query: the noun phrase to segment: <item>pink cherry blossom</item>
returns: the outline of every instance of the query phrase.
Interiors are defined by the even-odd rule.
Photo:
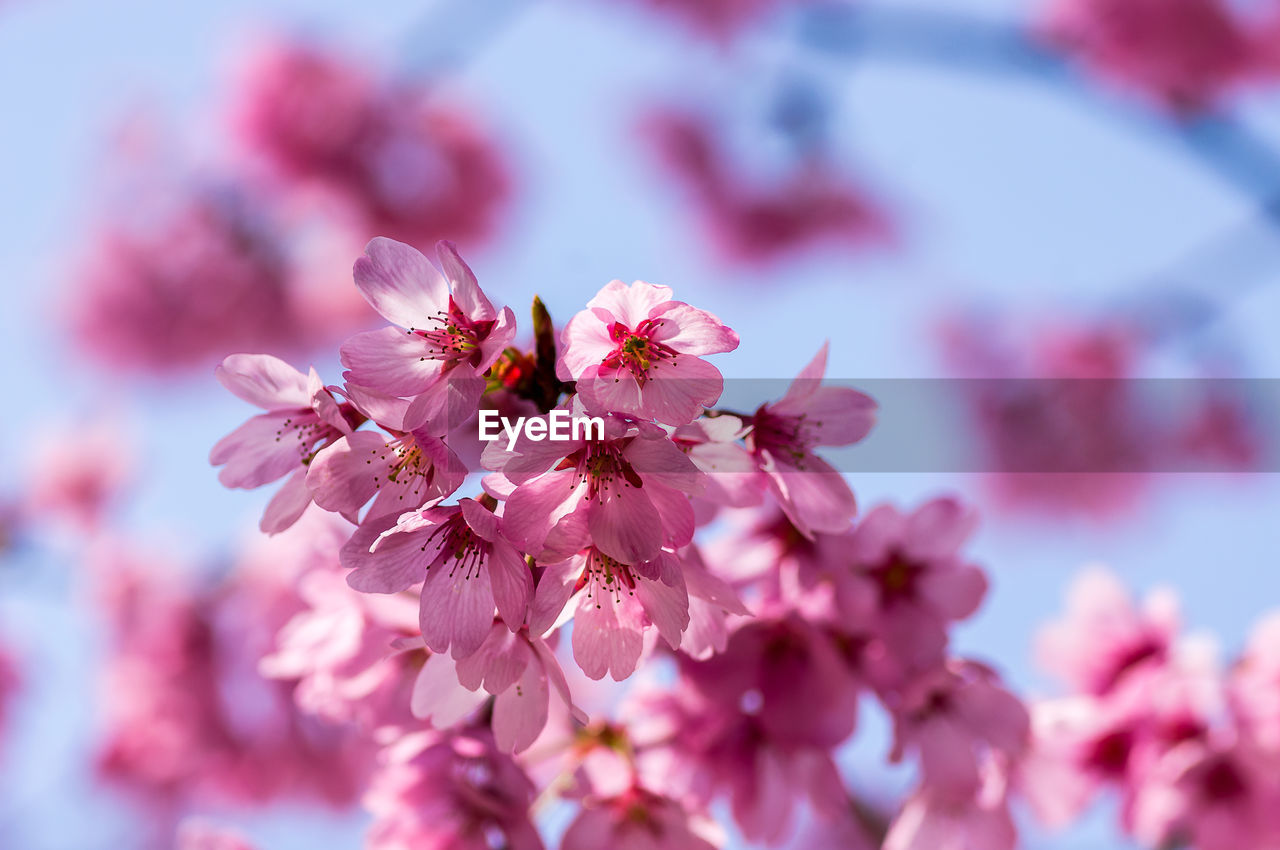
[[[298,681],[293,696],[301,710],[337,723],[355,723],[369,731],[382,726],[402,726],[410,722],[410,692],[422,654],[397,649],[397,641],[417,636],[417,606],[406,595],[370,596],[353,592],[338,570],[318,569],[302,577],[298,592],[309,607],[289,620],[277,635],[275,652],[263,657],[258,668],[267,677]]]
[[[691,422],[703,407],[715,403],[723,389],[723,378],[717,369],[701,357],[735,350],[740,342],[736,333],[711,314],[672,299],[672,289],[639,281],[629,285],[614,279],[587,303],[587,308],[572,317],[561,332],[562,346],[556,374],[563,381],[576,381],[576,390],[588,411],[625,414],[677,426]]]
[[[1032,747],[1018,768],[1020,789],[1041,820],[1052,826],[1063,826],[1079,815],[1102,789],[1119,791],[1128,819],[1152,771],[1170,750],[1190,741],[1205,740],[1215,719],[1221,716],[1223,702],[1217,669],[1188,653],[1171,665],[1149,665],[1138,669],[1107,696],[1075,695],[1033,703]]]
[[[462,260],[452,242],[440,242],[436,248],[443,275],[416,248],[381,237],[372,240],[354,267],[356,285],[373,308],[403,331],[390,327],[360,334],[346,341],[340,350],[348,382],[395,397],[413,397],[404,425],[415,429],[443,412],[456,417],[456,411],[472,412],[484,386],[480,379],[510,343],[516,331],[514,315],[508,307],[498,312],[481,290],[471,270]]]
[[[681,569],[689,597],[689,623],[682,636],[680,651],[697,660],[705,660],[715,653],[724,652],[727,647],[732,623],[738,616],[750,616],[750,612],[731,585],[708,568],[696,546],[691,545],[679,554]]]
[[[354,522],[363,506],[372,501],[367,516],[376,517],[412,510],[425,504],[437,502],[453,493],[461,484],[466,474],[459,460],[441,439],[423,430],[404,432],[389,428],[389,434],[361,429],[339,438],[316,454],[306,471],[305,486],[318,506],[340,514]]]
[[[606,847],[626,848],[630,850],[714,850],[717,845],[698,833],[688,813],[675,801],[635,786],[621,795],[592,802],[581,811],[565,832],[560,845],[561,850],[595,850]]]
[[[705,474],[705,491],[695,499],[699,524],[705,524],[713,518],[721,507],[746,507],[758,505],[763,501],[764,482],[754,459],[741,442],[748,430],[740,418],[726,414],[713,417],[701,417],[690,423],[674,429],[671,436],[676,445],[688,454],[695,466]]]
[[[1135,328],[1113,324],[1093,325],[1055,320],[1017,324],[970,321],[953,322],[943,328],[944,346],[955,373],[970,380],[962,383],[981,439],[979,468],[993,472],[989,482],[999,505],[1011,510],[1069,511],[1097,517],[1116,515],[1131,507],[1142,488],[1143,473],[1160,463],[1155,451],[1159,441],[1153,436],[1164,423],[1150,423],[1140,416],[1126,379],[1132,376],[1142,342]]]
[[[412,706],[415,716],[429,720],[437,728],[447,728],[469,715],[490,696],[494,696],[491,725],[497,747],[505,752],[526,751],[543,731],[550,715],[552,696],[579,723],[586,723],[586,715],[573,702],[563,670],[547,642],[523,629],[514,632],[495,621],[479,650],[457,661],[440,654],[431,656],[421,670],[413,689]]]
[[[828,750],[831,745],[821,729],[812,734],[807,725],[817,716],[810,705],[795,721],[794,730],[782,740],[773,741],[754,712],[760,703],[738,690],[712,694],[695,684],[695,680],[682,676],[676,686],[647,687],[629,700],[625,717],[638,750],[639,770],[646,787],[659,787],[689,803],[703,808],[721,794],[729,797],[734,821],[748,840],[776,843],[784,837],[791,826],[800,800],[807,799],[825,818],[842,811],[848,798]],[[846,721],[843,717],[820,725],[829,729]],[[795,739],[808,737],[810,743],[800,743]],[[824,741],[819,747],[811,744],[815,739]]]
[[[899,759],[910,749],[917,754],[921,767],[921,784],[935,797],[956,800],[972,800],[982,787],[983,764],[990,754],[998,754],[1005,764],[1017,761],[1030,741],[1030,722],[1028,713],[1020,701],[1001,686],[995,672],[975,661],[951,660],[944,666],[919,676],[903,689],[900,703],[895,710],[895,738],[892,758]]]
[[[1267,847],[1280,840],[1280,821],[1274,804],[1280,795],[1272,762],[1246,742],[1230,740],[1189,740],[1170,749],[1144,778],[1126,815],[1135,838],[1147,846],[1163,846],[1173,842],[1186,842],[1200,850],[1232,850],[1243,847]]]
[[[824,542],[839,619],[851,634],[870,634],[881,640],[894,663],[904,674],[924,670],[942,663],[949,625],[969,617],[976,611],[987,591],[987,581],[981,569],[965,560],[959,551],[975,526],[975,514],[952,498],[941,498],[927,502],[908,514],[889,504],[874,507],[843,540]]]
[[[1096,567],[1081,574],[1072,585],[1064,617],[1043,627],[1038,638],[1037,649],[1042,666],[1058,676],[1077,692],[1104,695],[1120,684],[1127,675],[1147,664],[1167,661],[1172,641],[1180,625],[1176,599],[1166,590],[1150,594],[1142,607],[1137,606],[1121,582],[1105,568]]]
[[[498,519],[489,509],[472,499],[462,499],[459,504],[428,508],[365,522],[342,550],[342,565],[352,569],[347,580],[354,589],[369,593],[399,593],[422,581],[419,622],[425,644],[435,653],[450,651],[457,660],[478,650],[490,630],[495,608],[512,632],[523,625],[533,588],[533,578],[523,557],[500,532]]]
[[[365,64],[316,45],[276,39],[252,47],[242,61],[231,93],[230,120],[245,149],[313,202],[317,196],[366,237],[378,233],[421,246],[445,237],[474,244],[492,234],[510,187],[508,169],[491,138],[466,108],[444,102],[436,87],[384,79]]]
[[[646,629],[653,627],[672,649],[678,648],[690,620],[688,594],[680,564],[674,554],[663,552],[654,561],[630,564],[620,562],[591,546],[565,561],[547,566],[540,578],[530,614],[530,630],[541,635],[556,625],[568,603],[574,599],[572,645],[575,660],[590,679],[600,679],[607,673],[619,682],[633,673],[644,649]]]
[[[749,840],[777,842],[788,832],[800,800],[807,799],[824,819],[846,813],[848,798],[829,753],[850,735],[856,722],[860,688],[834,636],[796,615],[778,619],[749,621],[732,634],[726,650],[700,662],[681,656],[679,684],[644,687],[626,706],[624,713],[640,753],[638,759],[647,787],[662,787],[705,806],[722,793],[730,798],[735,821]]]
[[[502,472],[504,495],[503,530],[511,541],[535,557],[544,559],[553,541],[561,559],[589,544],[620,563],[633,564],[654,560],[663,547],[681,547],[690,543],[694,530],[694,512],[687,496],[697,494],[703,486],[703,474],[659,426],[605,415],[603,440],[589,440],[581,433],[577,439],[538,442],[522,434],[510,452],[499,442],[490,443],[483,454],[484,467]]]
[[[754,415],[747,442],[780,505],[796,528],[809,535],[816,531],[841,532],[847,528],[856,511],[856,503],[852,492],[841,474],[825,461],[813,454],[815,447],[849,445],[863,439],[874,424],[876,404],[871,398],[851,388],[821,386],[826,367],[827,347],[825,343],[816,356],[793,381],[781,401],[763,404]]]
[[[309,465],[320,450],[349,434],[364,418],[348,404],[339,402],[320,380],[314,369],[306,376],[274,356],[237,354],[229,356],[215,369],[215,375],[226,388],[240,398],[268,412],[254,417],[217,443],[210,453],[210,463],[223,467],[218,478],[225,487],[253,489],[288,475],[286,482],[269,503],[261,522],[263,532],[278,533],[294,524],[313,500],[306,483]]]
[[[528,816],[535,788],[519,766],[506,754],[496,748],[491,732],[477,727],[448,732],[426,731],[406,732],[384,750],[379,768],[364,801],[374,818],[365,845],[370,850],[403,850],[410,847],[447,847],[456,850],[489,850],[496,842],[511,850],[542,850],[543,844]]]

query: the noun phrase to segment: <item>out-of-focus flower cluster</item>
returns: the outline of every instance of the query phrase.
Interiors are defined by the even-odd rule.
[[[781,397],[745,414],[716,408],[724,380],[710,358],[736,349],[739,337],[717,317],[678,300],[667,287],[613,280],[559,330],[535,298],[531,349],[520,348],[513,310],[493,305],[451,243],[437,246],[438,267],[409,245],[379,237],[355,264],[356,287],[389,324],[343,343],[344,384],[330,385],[266,355],[234,355],[216,370],[227,389],[263,410],[219,443],[210,455],[227,487],[252,488],[283,480],[261,522],[280,546],[301,536],[318,549],[322,526],[346,539],[307,570],[271,573],[294,586],[296,605],[259,669],[288,683],[302,712],[355,730],[379,752],[364,801],[374,817],[368,846],[540,846],[531,801],[552,794],[581,807],[561,846],[710,847],[722,841],[711,817],[718,800],[727,800],[739,832],[774,845],[795,834],[806,811],[825,841],[879,841],[896,848],[929,848],[939,829],[992,848],[1014,845],[1006,792],[1030,738],[1027,712],[991,667],[949,652],[949,627],[973,615],[987,593],[987,578],[961,552],[976,517],[953,498],[936,499],[909,511],[880,505],[858,521],[850,485],[816,450],[858,442],[872,428],[876,403],[856,390],[824,384],[825,345]],[[896,731],[890,759],[918,765],[918,786],[889,827],[869,827],[833,756],[855,730],[860,702],[870,696],[882,707]],[[639,683],[607,707],[590,680],[626,680],[640,670]],[[471,472],[483,472],[480,493],[459,495]],[[504,431],[481,445],[486,421],[501,419]]]
[[[1223,0],[1051,0],[1039,24],[1044,38],[1099,74],[1133,90],[1178,113],[1195,113],[1215,106],[1223,97],[1250,83],[1275,82],[1278,69],[1276,39],[1280,16],[1273,4],[1258,4],[1260,9]]]
[[[511,183],[502,153],[476,118],[428,85],[370,72],[366,64],[314,44],[274,39],[245,52],[225,97],[220,134],[236,142],[214,153],[224,161],[214,165],[173,164],[183,140],[159,140],[133,126],[123,137],[111,166],[119,186],[106,194],[104,215],[75,258],[60,311],[80,350],[114,367],[144,372],[167,372],[215,362],[231,351],[247,349],[282,353],[315,350],[373,320],[334,262],[380,232],[424,246],[446,235],[478,243],[494,232]]]
[[[1049,823],[1060,825],[1075,817],[1104,790],[1120,797],[1122,830],[1144,847],[1194,846],[1203,850],[1269,846],[1280,839],[1280,668],[1276,648],[1280,621],[1272,614],[1258,623],[1242,653],[1225,669],[1220,665],[1214,643],[1206,637],[1182,634],[1176,597],[1168,590],[1154,591],[1141,602],[1136,602],[1116,576],[1096,567],[1078,577],[1062,618],[1043,629],[1039,645],[1041,661],[1066,687],[1065,695],[1033,703],[1034,745],[1023,765],[1023,786],[1036,811]]]
[[[1141,380],[1140,363],[1153,347],[1151,336],[1135,326],[1118,321],[1091,325],[1081,321],[1025,321],[1020,327],[990,318],[980,321],[965,319],[946,322],[939,339],[949,368],[957,377],[978,438],[978,453],[997,502],[1004,508],[1048,514],[1079,513],[1102,518],[1126,512],[1150,488],[1154,475],[1163,472],[1234,472],[1258,469],[1267,448],[1262,421],[1241,381],[1194,378]]]

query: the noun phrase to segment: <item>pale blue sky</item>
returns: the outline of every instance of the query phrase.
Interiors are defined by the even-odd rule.
[[[680,298],[716,312],[739,331],[744,344],[719,362],[728,378],[787,377],[805,363],[824,336],[832,341],[830,374],[848,378],[937,375],[928,326],[948,306],[979,301],[1011,308],[1100,310],[1138,282],[1249,215],[1249,206],[1163,138],[1136,133],[1031,82],[868,60],[851,68],[821,59],[800,59],[836,96],[834,122],[840,156],[890,198],[904,221],[904,247],[855,260],[828,253],[756,275],[723,269],[702,252],[680,212],[678,195],[656,183],[632,136],[634,104],[677,90],[723,101],[747,126],[763,107],[760,88],[788,56],[781,27],[754,36],[728,56],[621,2],[536,2],[471,58],[451,88],[482,103],[518,153],[522,197],[501,240],[471,260],[488,292],[521,308],[536,291],[564,318],[613,276],[672,285]],[[181,387],[126,381],[93,370],[66,347],[47,310],[62,267],[86,227],[102,141],[119,109],[142,98],[165,108],[183,132],[215,152],[219,145],[207,110],[238,39],[262,26],[309,30],[382,56],[413,55],[404,34],[416,32],[429,4],[227,0],[218,4],[11,0],[0,7],[0,267],[4,272],[0,349],[10,401],[0,455],[6,485],[18,473],[31,437],[52,422],[96,411],[127,395],[152,470],[127,518],[135,529],[216,548],[251,524],[267,495],[224,492],[205,463],[208,447],[247,413],[209,379]],[[1065,581],[1085,561],[1107,561],[1140,588],[1167,582],[1180,589],[1191,625],[1211,628],[1234,648],[1257,616],[1280,601],[1275,559],[1280,486],[1273,475],[1235,483],[1169,476],[1135,519],[1117,526],[1037,524],[990,516],[972,549],[995,578],[987,606],[958,636],[959,647],[994,660],[1021,689],[1045,687],[1031,666],[1028,642],[1038,622],[1058,608]],[[23,704],[12,767],[0,774],[0,842],[25,850],[92,850],[123,845],[118,803],[93,796],[73,765],[91,737],[91,629],[72,605],[75,567],[55,553],[15,564],[51,578],[0,577],[0,628],[17,636],[44,672]],[[1240,350],[1252,376],[1280,375],[1280,291],[1267,285],[1234,306],[1214,332]],[[358,823],[334,824],[307,815],[248,820],[263,850],[358,846]],[[863,505],[885,497],[911,502],[947,487],[973,494],[976,482],[963,476],[854,475]],[[1065,836],[1027,835],[1028,848],[1114,848],[1103,814]],[[878,787],[885,739],[871,722],[850,758],[856,787]],[[1000,16],[1028,3],[947,0],[946,5]],[[745,134],[749,156],[766,162],[778,144],[763,133]],[[1193,282],[1211,291],[1235,271],[1216,262]],[[1258,102],[1250,114],[1261,128],[1280,128],[1275,105]]]

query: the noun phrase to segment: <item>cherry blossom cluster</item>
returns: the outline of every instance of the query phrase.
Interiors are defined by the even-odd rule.
[[[918,787],[888,828],[886,847],[924,849],[939,829],[995,849],[1014,845],[1006,790],[1029,741],[1028,713],[990,667],[948,652],[950,626],[973,615],[987,593],[987,577],[959,551],[974,527],[974,514],[953,499],[936,499],[908,512],[882,505],[855,523],[856,500],[844,476],[815,452],[860,441],[874,425],[875,402],[853,388],[824,384],[825,345],[779,398],[747,414],[716,408],[725,380],[710,358],[738,348],[738,335],[715,316],[675,299],[667,286],[612,281],[558,330],[535,298],[532,347],[520,349],[514,312],[491,302],[451,242],[437,245],[436,264],[408,245],[378,237],[354,265],[355,286],[389,326],[352,337],[341,347],[344,381],[339,387],[266,355],[232,355],[215,373],[226,389],[263,410],[217,444],[210,456],[228,487],[255,488],[282,480],[260,523],[280,541],[338,536],[345,540],[294,578],[302,608],[284,624],[259,670],[291,686],[298,706],[316,718],[357,730],[378,753],[364,802],[373,816],[368,845],[379,850],[419,845],[542,847],[532,805],[550,795],[581,807],[560,845],[569,850],[607,845],[704,848],[721,843],[711,814],[726,799],[738,829],[749,838],[778,844],[809,818],[823,834],[873,840],[833,758],[854,731],[862,699],[880,703],[896,730],[890,758],[918,764]],[[481,408],[546,424],[485,444],[477,440]],[[601,428],[545,438],[559,414],[593,418]],[[603,701],[598,681],[629,681],[619,701]]]
[[[1101,567],[1084,572],[1074,584],[1063,616],[1043,629],[1039,645],[1041,661],[1067,688],[1065,695],[1032,704],[1034,747],[1022,766],[1022,788],[1040,816],[1051,825],[1067,823],[1105,790],[1119,796],[1122,830],[1145,848],[1193,846],[1202,850],[1273,846],[1280,838],[1280,701],[1280,621],[1273,613],[1260,620],[1242,653],[1224,670],[1212,639],[1182,633],[1176,597],[1168,590],[1155,590],[1138,603],[1116,577]]]

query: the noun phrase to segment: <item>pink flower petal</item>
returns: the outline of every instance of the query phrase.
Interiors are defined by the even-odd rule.
[[[355,285],[371,306],[389,321],[404,328],[425,328],[438,311],[447,311],[449,296],[448,285],[440,274],[423,255],[411,246],[382,237],[377,237],[369,242],[362,257],[354,264]]]
[[[497,314],[494,308],[479,286],[476,277],[468,265],[461,258],[454,243],[445,239],[436,244],[437,257],[441,264],[445,276],[452,285],[452,293],[454,301],[463,314],[474,321],[486,321],[493,320]]]
[[[346,380],[390,396],[414,396],[426,391],[439,379],[445,362],[429,357],[428,343],[419,336],[396,328],[388,327],[378,330],[361,333],[347,339],[340,348],[341,361],[348,371],[343,374]]]
[[[422,591],[419,623],[425,643],[434,652],[450,651],[454,659],[462,658],[476,651],[483,642],[493,622],[495,604],[488,571],[482,567],[474,570],[469,574],[466,567],[447,557],[428,570]]]
[[[498,748],[508,752],[520,752],[531,746],[547,723],[549,692],[547,677],[541,665],[532,662],[527,664],[519,681],[499,694],[494,704],[492,727]]]
[[[605,593],[596,598],[583,593],[580,597],[574,620],[572,643],[574,658],[588,677],[599,681],[608,672],[616,682],[627,678],[635,669],[643,649],[641,610],[638,604],[627,598],[616,601]]]
[[[226,357],[221,364],[215,368],[215,377],[227,389],[238,397],[265,410],[305,409],[310,407],[311,397],[306,376],[293,367],[276,357],[263,354],[236,354]]]
[[[276,534],[289,528],[298,520],[312,502],[311,492],[306,485],[307,468],[300,468],[289,476],[270,501],[260,521],[259,527],[262,532],[268,534]]]

